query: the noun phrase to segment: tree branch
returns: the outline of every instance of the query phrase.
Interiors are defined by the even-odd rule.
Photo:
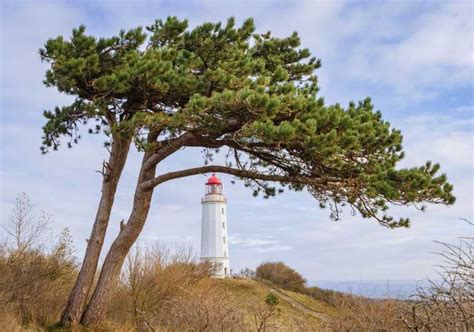
[[[218,132],[210,132],[204,133],[210,136],[206,137],[201,134],[199,135],[192,130],[190,130],[178,137],[158,142],[158,147],[155,152],[146,162],[144,169],[148,170],[157,165],[161,161],[181,148],[188,146],[205,146],[207,145],[200,143],[205,141],[207,144],[211,144],[217,137],[224,135],[237,129],[239,124],[239,119],[229,119],[225,124],[224,129]],[[217,146],[221,143],[212,143]]]
[[[191,132],[186,132],[186,133],[176,138],[165,141],[167,142],[162,142],[163,146],[158,149],[155,153],[150,156],[143,167],[144,170],[148,170],[156,166],[162,160],[178,150],[182,147],[190,140],[194,138],[194,134]]]
[[[264,174],[254,171],[243,170],[225,166],[213,165],[205,166],[187,169],[179,171],[171,172],[158,176],[142,184],[144,190],[149,190],[165,182],[175,179],[212,172],[216,172],[228,174],[236,176],[240,178],[247,178],[255,180],[259,180],[286,183],[293,183],[307,185],[318,186],[337,183],[341,183],[339,180],[327,178],[327,179],[311,177],[301,176],[274,175],[268,174]]]

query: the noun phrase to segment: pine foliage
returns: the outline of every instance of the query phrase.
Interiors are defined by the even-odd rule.
[[[347,205],[355,212],[389,227],[409,226],[409,220],[405,218],[396,219],[386,211],[393,205],[413,205],[423,210],[426,203],[453,204],[455,200],[445,174],[438,175],[439,165],[429,162],[419,167],[400,169],[396,164],[404,157],[401,132],[391,126],[374,107],[369,99],[347,105],[326,105],[318,90],[316,71],[322,63],[305,48],[300,48],[300,40],[296,32],[285,38],[274,37],[270,32],[257,33],[252,18],[238,26],[232,17],[225,23],[205,23],[190,29],[186,20],[170,17],[165,20],[158,20],[145,29],[139,27],[108,38],[97,38],[87,34],[84,26],[74,29],[71,38],[58,37],[49,40],[40,51],[41,58],[50,64],[44,83],[76,98],[73,104],[45,112],[45,121],[42,151],[59,148],[62,137],[66,137],[69,147],[80,139],[79,128],[87,124],[90,133],[104,133],[108,135],[131,135],[140,150],[160,149],[160,144],[189,133],[194,139],[184,146],[203,147],[206,163],[212,163],[215,153],[226,150],[226,167],[253,172],[253,177],[241,176],[254,195],[273,196],[287,189],[300,191],[306,188],[319,202],[321,207],[330,207],[332,219],[339,219],[342,206]],[[150,143],[145,135],[150,132],[158,132],[157,140]],[[275,188],[274,181],[281,185]]]

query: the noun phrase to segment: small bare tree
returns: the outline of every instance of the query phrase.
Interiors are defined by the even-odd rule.
[[[412,331],[436,331],[440,330],[459,331],[465,332],[474,330],[474,251],[473,247],[474,237],[470,236],[460,237],[459,243],[454,244],[438,242],[442,249],[439,254],[443,258],[443,262],[440,266],[439,274],[439,280],[430,280],[430,287],[419,289],[416,295],[417,299],[414,303],[409,312],[403,312],[402,317],[403,321],[408,329]],[[474,226],[472,222],[462,219],[471,226]]]
[[[0,315],[12,321],[25,326],[32,324],[43,327],[57,320],[66,300],[77,274],[77,267],[73,253],[74,251],[72,240],[67,229],[63,230],[55,241],[50,238],[46,241],[45,232],[51,220],[50,215],[43,211],[36,214],[34,206],[26,194],[22,193],[18,195],[8,222],[4,225],[5,233],[9,237],[0,247]],[[0,324],[0,331],[16,331],[20,329]]]
[[[216,331],[243,330],[243,312],[235,305],[231,295],[225,288],[219,287],[215,280],[204,278],[197,283],[194,287],[187,289],[182,289],[182,293],[175,299],[170,302],[172,308],[169,318],[175,325],[176,330],[181,331]]]
[[[275,329],[278,327],[274,323],[274,318],[279,315],[280,312],[278,306],[280,302],[279,298],[273,293],[268,293],[265,299],[265,306],[257,306],[253,308],[254,318],[255,327],[257,332],[262,332]]]
[[[256,271],[249,268],[244,268],[246,269],[241,269],[235,276],[239,278],[252,279],[254,279],[256,276]]]
[[[114,303],[109,312],[109,317],[122,322],[133,321],[134,326],[137,331],[185,330],[190,326],[199,326],[200,319],[205,316],[208,309],[220,303],[219,310],[211,310],[220,314],[212,317],[212,327],[224,318],[225,307],[227,298],[220,295],[219,290],[216,283],[207,280],[210,273],[211,265],[204,263],[198,263],[190,248],[177,244],[171,247],[159,244],[150,248],[146,247],[137,247],[129,254],[115,293]],[[228,325],[227,319],[224,323]],[[201,297],[205,298],[201,302]]]
[[[36,214],[34,205],[30,200],[27,194],[25,192],[18,194],[8,222],[5,226],[5,230],[8,235],[13,238],[15,250],[20,254],[38,245],[48,226],[52,221],[51,215],[43,210]]]

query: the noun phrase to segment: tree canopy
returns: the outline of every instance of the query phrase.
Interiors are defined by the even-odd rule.
[[[439,164],[428,162],[423,166],[406,169],[397,168],[397,163],[404,157],[401,132],[382,119],[381,111],[376,111],[369,99],[347,105],[326,105],[318,90],[316,71],[322,63],[305,48],[300,48],[300,40],[296,32],[285,38],[274,37],[270,32],[256,34],[253,19],[248,19],[238,28],[233,17],[225,23],[205,23],[190,29],[187,21],[171,17],[163,21],[159,20],[145,29],[136,28],[109,38],[97,38],[87,34],[84,26],[75,29],[69,39],[59,37],[48,40],[39,55],[50,64],[44,83],[76,97],[73,104],[46,111],[42,151],[57,149],[63,136],[71,144],[80,138],[79,127],[93,121],[88,132],[132,136],[137,148],[151,154],[144,167],[153,167],[180,148],[203,147],[205,165],[163,174],[142,184],[144,188],[152,188],[162,182],[185,176],[214,171],[231,174],[244,181],[254,194],[269,197],[288,189],[298,191],[306,189],[318,200],[321,207],[330,207],[332,219],[338,219],[342,206],[347,205],[364,217],[371,218],[388,227],[409,226],[409,219],[395,218],[387,212],[391,205],[413,205],[424,210],[424,203],[454,204],[452,188],[444,174],[438,174]],[[215,165],[214,155],[219,152],[225,154],[225,163]]]

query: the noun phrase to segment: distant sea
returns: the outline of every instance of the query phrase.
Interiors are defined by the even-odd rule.
[[[354,280],[340,281],[321,280],[317,281],[311,281],[308,283],[312,286],[316,286],[320,288],[327,289],[373,298],[397,298],[404,299],[414,296],[418,288],[424,288],[429,286],[429,282],[426,280]]]

